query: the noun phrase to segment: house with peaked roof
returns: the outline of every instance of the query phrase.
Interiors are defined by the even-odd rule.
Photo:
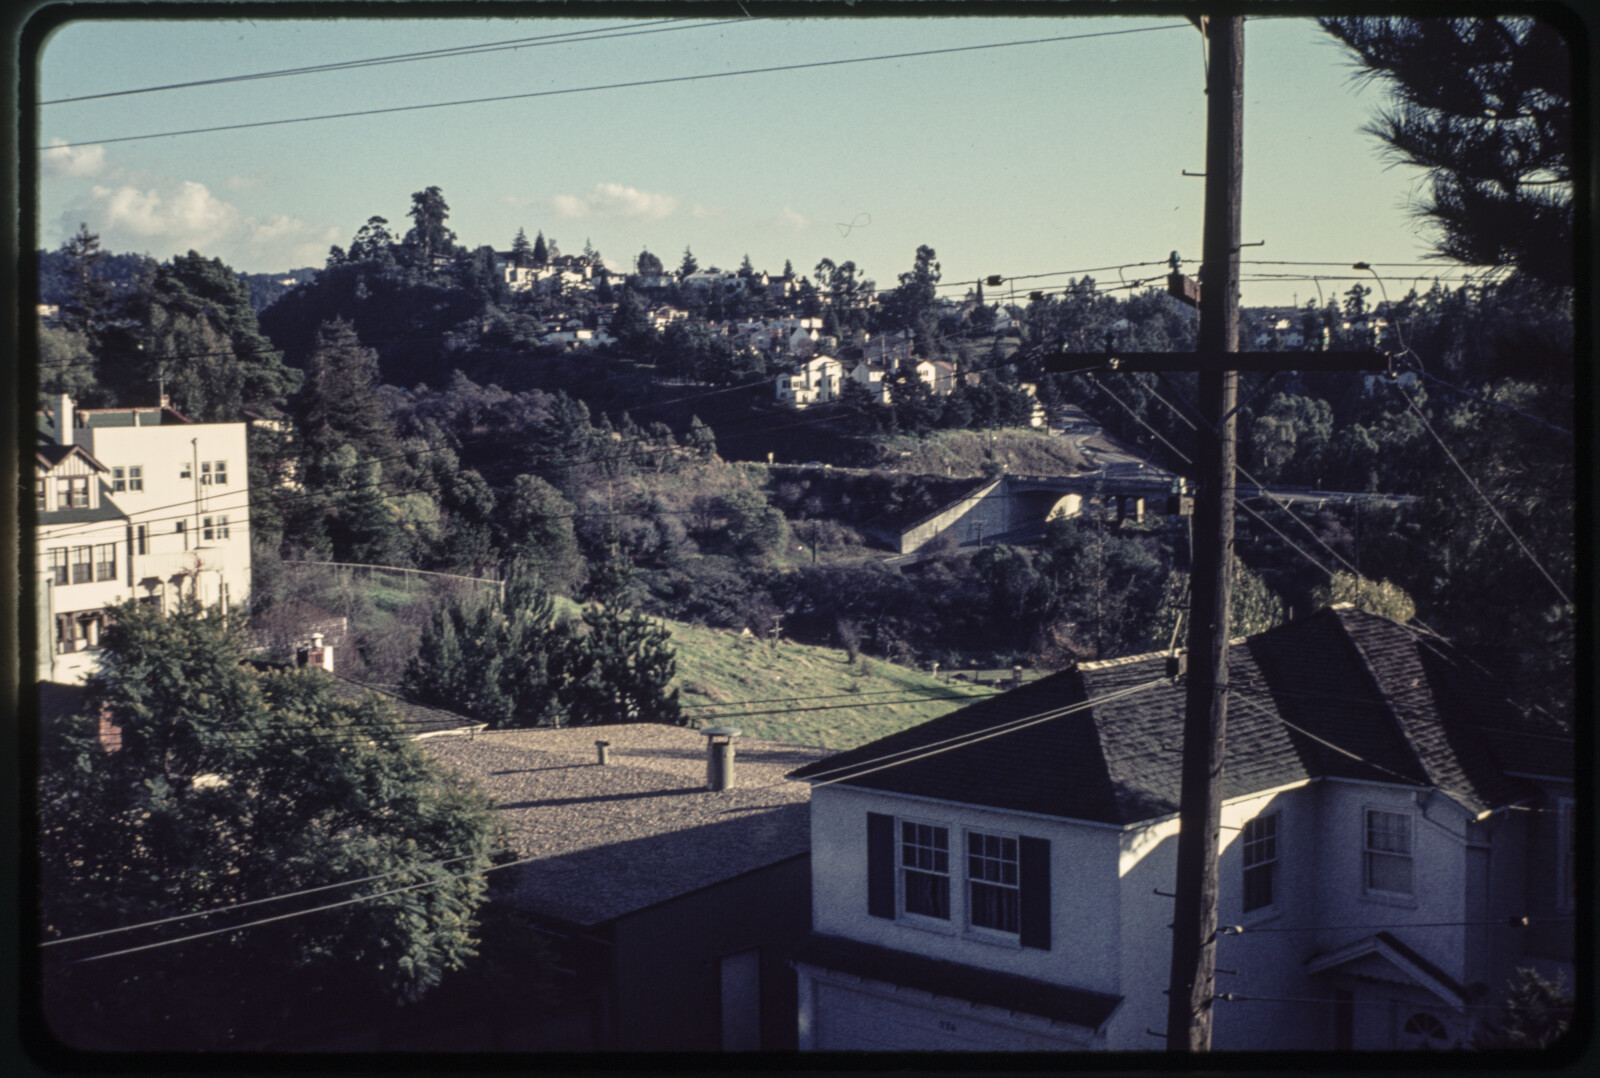
[[[1523,966],[1572,977],[1575,852],[1570,728],[1514,704],[1491,676],[1437,636],[1343,606],[1291,622],[1232,646],[1220,861],[1218,971],[1212,1046],[1222,1050],[1445,1048],[1463,1043],[1500,1002],[1512,971]],[[811,783],[813,931],[796,951],[801,1048],[905,1050],[1156,1050],[1164,1046],[1185,688],[1168,676],[1162,654],[1084,664],[791,773]]]
[[[504,730],[423,741],[429,754],[458,773],[478,781],[495,801],[508,846],[522,862],[500,876],[508,910],[548,942],[556,954],[555,1007],[530,1007],[514,1025],[486,1015],[480,1028],[413,1032],[419,1046],[509,1050],[714,1051],[795,1049],[795,976],[786,958],[810,928],[808,786],[786,780],[786,772],[829,755],[827,750],[650,723]],[[392,1036],[378,1047],[395,1050]]]

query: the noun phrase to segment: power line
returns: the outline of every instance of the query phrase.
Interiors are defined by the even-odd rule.
[[[40,947],[51,947],[138,930],[144,928],[231,911],[386,878],[402,874],[492,855],[495,851],[488,851],[416,865],[411,865],[385,872],[253,900],[239,902],[213,908],[115,928],[44,941]]]
[[[616,26],[453,47],[270,71],[61,98],[40,102],[44,106],[230,83],[327,72],[443,58],[469,56],[555,44],[582,44],[616,38],[719,26],[751,20],[735,19],[689,25],[682,20],[669,19],[631,25],[625,24]],[[661,29],[644,29],[648,27],[665,27]]]
[[[1398,383],[1394,383],[1395,389],[1402,397],[1412,412],[1417,415],[1423,426],[1495,518],[1515,542],[1522,552],[1546,580],[1565,604],[1572,607],[1572,600],[1528,547],[1495,506],[1436,432],[1414,400]]]
[[[407,112],[437,108],[525,100],[571,94],[674,84],[732,77],[834,67],[852,64],[916,58],[1175,29],[1181,27],[1168,25],[1023,40],[811,62],[595,85],[402,106],[397,106],[273,120],[249,122],[57,144],[38,148],[41,152],[93,145],[102,145],[184,135],[259,128],[317,121]]]

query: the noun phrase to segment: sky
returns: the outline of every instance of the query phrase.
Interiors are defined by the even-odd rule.
[[[58,28],[40,52],[39,247],[55,249],[85,222],[108,250],[169,258],[192,249],[248,273],[318,266],[375,214],[403,233],[413,191],[441,187],[459,243],[508,249],[519,227],[576,254],[588,243],[623,270],[646,248],[674,268],[688,246],[701,266],[735,269],[747,253],[757,270],[811,273],[819,260],[850,261],[883,289],[910,268],[919,244],[935,248],[948,295],[992,274],[1008,278],[1000,293],[1055,289],[1088,271],[1102,287],[1158,278],[1174,250],[1197,272],[1205,180],[1182,175],[1205,169],[1204,39],[1181,17],[762,18],[759,2],[693,17],[620,19],[592,5],[583,19],[465,17],[368,19],[72,21]],[[1461,269],[1428,259],[1428,233],[1408,212],[1424,181],[1418,170],[1390,164],[1364,127],[1385,100],[1382,86],[1356,82],[1346,53],[1308,19],[1257,19],[1245,25],[1243,235],[1243,303],[1272,306],[1343,293],[1359,277],[1351,262],[1378,264],[1393,297]],[[124,91],[512,41],[517,47],[129,94]],[[534,96],[286,124],[275,121],[513,95]],[[949,49],[969,50],[847,64],[835,61]],[[248,123],[269,125],[201,133],[164,133]]]

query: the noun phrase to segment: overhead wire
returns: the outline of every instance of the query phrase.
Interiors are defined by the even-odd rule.
[[[482,55],[501,51],[518,50],[556,44],[584,44],[595,41],[688,29],[700,29],[750,21],[746,19],[733,19],[694,24],[678,19],[667,19],[638,24],[621,24],[614,26],[451,47],[269,71],[59,98],[40,102],[41,106],[64,104],[156,92],[214,86],[231,83],[350,70],[401,63]]]
[[[534,99],[573,94],[646,87],[801,70],[813,70],[854,64],[918,58],[1176,29],[1178,25],[1166,25],[960,46],[849,58],[795,63],[737,70],[655,78],[540,91],[532,91],[449,101],[356,110],[318,115],[217,125],[153,133],[57,143],[39,148],[40,152],[179,136],[410,112],[430,109]]]

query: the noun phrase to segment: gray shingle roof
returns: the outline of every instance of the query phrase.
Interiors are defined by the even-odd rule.
[[[736,785],[720,793],[706,790],[706,738],[696,731],[654,723],[574,728],[491,731],[471,738],[443,737],[422,742],[427,752],[462,775],[478,780],[495,800],[512,850],[534,863],[505,871],[518,874],[513,899],[530,912],[583,925],[598,924],[805,853],[809,850],[809,786],[785,780],[785,772],[828,755],[828,750],[743,738],[734,739]],[[598,765],[595,740],[610,741],[610,764]]]
[[[1321,776],[1438,786],[1475,811],[1511,803],[1532,791],[1506,772],[1510,764],[1494,731],[1516,731],[1529,722],[1489,677],[1438,638],[1359,610],[1326,610],[1230,647],[1225,799]],[[1080,666],[798,770],[794,777],[1004,809],[1114,824],[1132,824],[1178,811],[1185,687],[1163,679],[1164,657],[1152,655]],[[930,749],[949,738],[975,733],[1093,698],[1104,703],[972,744],[855,776],[851,772],[896,753]],[[1564,765],[1548,746],[1560,746],[1559,730],[1544,732],[1537,763],[1546,770]],[[1538,772],[1571,776],[1569,740],[1564,770]],[[1107,696],[1156,683],[1120,700]]]
[[[36,519],[38,524],[44,526],[53,526],[127,519],[127,514],[117,506],[111,496],[111,488],[103,481],[99,481],[99,504],[93,507],[63,509],[37,512]]]

